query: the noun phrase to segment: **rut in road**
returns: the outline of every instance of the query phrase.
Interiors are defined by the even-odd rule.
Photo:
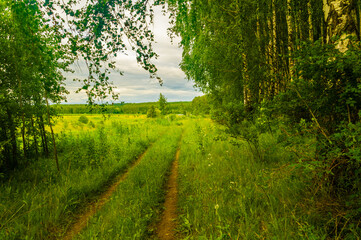
[[[86,227],[88,222],[103,205],[108,202],[109,199],[121,182],[125,180],[129,174],[130,171],[139,164],[142,159],[151,147],[151,145],[150,145],[145,152],[142,153],[135,162],[134,161],[128,169],[127,169],[125,173],[116,177],[114,183],[107,188],[105,192],[101,194],[97,201],[93,203],[88,206],[86,211],[78,217],[77,221],[72,225],[66,233],[62,240],[70,240],[72,239],[78,234]]]
[[[179,158],[180,150],[179,146],[176,152],[175,159],[172,164],[171,170],[171,174],[168,180],[167,187],[167,191],[165,199],[164,208],[165,208],[161,219],[157,226],[157,237],[161,240],[170,240],[175,239],[175,229],[177,225],[176,218],[177,220],[177,211],[178,189],[178,185],[177,180],[178,176],[178,172]]]

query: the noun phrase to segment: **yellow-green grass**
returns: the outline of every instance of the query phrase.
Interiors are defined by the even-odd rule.
[[[175,127],[165,133],[160,140],[155,143],[141,160],[139,164],[130,172],[128,177],[119,185],[118,189],[113,195],[110,200],[91,220],[87,228],[75,239],[107,239],[111,240],[116,239],[149,239],[154,233],[150,225],[156,221],[158,217],[162,207],[165,195],[164,187],[171,164],[175,157],[176,150],[178,146],[181,131],[181,127]]]
[[[97,196],[114,176],[124,171],[130,163],[136,159],[151,143],[156,141],[162,133],[176,126],[176,122],[170,122],[166,120],[147,119],[139,117],[132,117],[120,119],[100,120],[102,116],[94,116],[98,119],[88,116],[90,120],[99,121],[95,129],[90,131],[84,129],[76,131],[67,129],[57,134],[57,142],[59,155],[60,169],[58,174],[53,159],[40,159],[32,163],[25,168],[16,170],[8,181],[0,183],[0,239],[45,239],[62,235],[73,219],[74,214],[80,211],[82,206],[92,198]],[[65,119],[71,121],[76,120],[66,117]]]
[[[110,124],[115,121],[123,122],[125,121],[129,124],[136,124],[140,121],[144,120],[146,117],[146,115],[118,114],[105,114],[107,115],[99,114],[65,114],[54,118],[54,125],[53,127],[54,133],[68,132],[70,131],[74,132],[85,131],[90,131],[95,129],[100,126],[106,126]],[[79,121],[80,116],[84,116],[88,119],[88,123],[85,124]],[[49,126],[47,129],[49,130]]]
[[[179,239],[326,239],[328,230],[323,222],[317,222],[318,218],[317,213],[308,211],[305,201],[312,202],[307,190],[311,180],[291,165],[298,160],[283,141],[279,132],[267,133],[257,132],[257,145],[250,146],[246,141],[232,138],[224,132],[225,128],[208,119],[200,118],[195,119],[182,116],[167,117],[160,119],[148,119],[143,116],[112,115],[109,119],[104,119],[103,115],[86,115],[96,126],[69,127],[75,125],[81,115],[66,115],[58,119],[55,126],[60,156],[61,173],[57,173],[53,159],[42,159],[21,170],[17,171],[9,181],[0,185],[0,239],[40,239],[62,236],[83,204],[100,192],[113,176],[124,171],[153,141],[154,144],[139,165],[130,172],[128,178],[121,184],[109,203],[90,221],[89,226],[77,238],[82,239],[143,239],[152,238],[152,227],[158,216],[164,199],[164,182],[177,146],[181,128],[185,129],[180,146],[179,170],[178,235]],[[297,148],[303,148],[301,142]],[[67,120],[68,128],[64,127]]]

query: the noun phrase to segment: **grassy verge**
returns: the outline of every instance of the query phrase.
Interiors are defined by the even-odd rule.
[[[170,130],[158,141],[150,148],[139,164],[130,172],[128,177],[121,183],[109,202],[91,219],[87,227],[76,239],[146,239],[153,234],[153,230],[148,227],[150,223],[154,222],[157,218],[165,196],[164,189],[167,174],[175,155],[178,144],[181,131],[180,127]]]
[[[307,209],[302,208],[304,193],[307,189],[306,177],[297,175],[292,169],[288,163],[295,160],[293,155],[270,134],[260,134],[259,143],[256,150],[243,141],[232,139],[220,131],[218,126],[206,120],[199,120],[195,123],[191,123],[184,135],[182,143],[182,150],[180,155],[179,180],[179,228],[180,238],[193,239],[324,239],[326,235],[322,227],[317,225],[313,217],[307,214]],[[262,161],[255,152],[262,154]]]
[[[160,133],[166,131],[172,123],[157,120],[137,119],[137,124],[129,123],[122,121],[107,121],[100,123],[94,131],[80,131],[75,133],[65,132],[59,133],[58,143],[61,171],[57,172],[53,159],[39,159],[24,169],[14,172],[10,179],[0,184],[0,239],[46,239],[62,235],[64,230],[59,225],[65,228],[70,222],[74,213],[78,212],[82,205],[93,196],[96,196],[111,179],[115,175],[125,170],[129,164],[133,161],[153,142],[158,138]]]

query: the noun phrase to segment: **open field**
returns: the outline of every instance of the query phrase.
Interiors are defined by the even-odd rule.
[[[187,118],[183,116],[148,119],[143,115],[112,115],[105,119],[103,115],[86,115],[88,123],[79,122],[80,115],[66,115],[57,119],[54,128],[57,134],[61,171],[57,172],[53,159],[42,159],[31,164],[27,168],[18,170],[8,179],[0,184],[0,239],[305,239],[326,239],[328,226],[320,223],[317,214],[304,214],[312,211],[312,200],[304,201],[308,196],[305,190],[310,179],[300,174],[290,163],[297,157],[276,139],[277,134],[261,133],[255,155],[255,149],[244,140],[230,137],[223,127],[205,118]],[[167,185],[172,174],[171,167],[176,158],[178,148],[177,161],[178,172],[175,193],[176,202],[175,209],[176,218],[170,220],[172,228],[168,238],[159,234],[167,193]]]
[[[144,120],[146,117],[145,115],[137,114],[106,114],[108,115],[100,114],[94,114],[90,115],[86,114],[64,114],[66,115],[61,115],[55,118],[55,125],[53,128],[55,133],[59,133],[64,132],[64,133],[71,132],[76,132],[91,131],[96,129],[100,127],[104,127],[106,125],[120,123],[124,123],[128,125],[135,125]],[[89,120],[85,123],[78,120],[83,116]]]

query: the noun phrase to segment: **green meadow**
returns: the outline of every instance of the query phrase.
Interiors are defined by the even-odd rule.
[[[177,215],[174,232],[177,239],[327,239],[327,219],[312,208],[314,202],[307,189],[311,179],[291,163],[297,161],[297,156],[281,139],[283,132],[259,133],[257,145],[238,137],[232,137],[225,128],[208,118],[178,115],[155,118],[147,118],[143,115],[99,115],[64,115],[57,118],[53,127],[57,137],[60,171],[57,172],[54,160],[50,157],[30,162],[26,168],[17,169],[8,179],[2,181],[0,187],[0,239],[64,239],[71,228],[86,211],[87,206],[97,201],[103,192],[113,183],[115,178],[127,172],[127,177],[122,180],[105,204],[92,215],[85,227],[72,238],[77,239],[157,239],[157,225],[164,210],[163,204],[165,200],[165,185],[170,174],[170,167],[175,158],[176,149],[180,149],[179,160]],[[299,140],[299,149],[313,141],[304,138]],[[144,153],[145,153],[135,166],[129,167]]]

